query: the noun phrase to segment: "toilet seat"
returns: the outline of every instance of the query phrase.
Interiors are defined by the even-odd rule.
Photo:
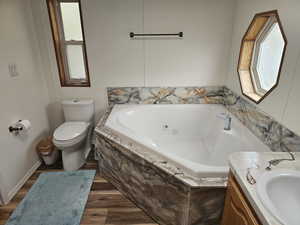
[[[89,126],[89,123],[85,122],[65,122],[56,129],[54,133],[53,138],[54,143],[60,145],[64,145],[66,146],[78,143],[84,139]]]

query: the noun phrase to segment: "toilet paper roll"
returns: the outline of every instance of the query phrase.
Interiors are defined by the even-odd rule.
[[[22,131],[26,131],[30,129],[31,128],[31,124],[29,120],[21,120],[19,121],[18,121],[16,125],[19,127],[22,127]]]

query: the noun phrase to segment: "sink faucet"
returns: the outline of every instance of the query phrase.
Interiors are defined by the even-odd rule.
[[[295,161],[295,156],[293,152],[288,151],[288,152],[291,157],[292,158],[289,158],[275,159],[268,161],[269,165],[264,169],[268,170],[272,170],[271,169],[272,166],[276,166],[283,161]]]
[[[221,113],[216,116],[224,120],[225,124],[224,125],[224,130],[231,130],[231,123],[232,119],[230,115],[226,113]]]

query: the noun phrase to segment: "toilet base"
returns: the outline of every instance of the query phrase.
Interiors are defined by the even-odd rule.
[[[77,170],[84,165],[85,161],[85,157],[84,156],[83,151],[78,150],[76,151],[62,151],[62,158],[64,170],[68,171],[72,171]]]
[[[91,138],[92,130],[90,126],[86,139],[79,143],[74,146],[67,147],[61,148],[57,147],[62,151],[62,158],[64,170],[69,171],[74,171],[79,169],[85,164],[86,160],[87,157],[91,149]]]

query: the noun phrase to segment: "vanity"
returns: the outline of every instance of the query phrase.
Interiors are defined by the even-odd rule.
[[[231,173],[229,177],[226,195],[224,213],[223,211],[222,225],[259,225],[261,224],[256,214],[251,205],[245,196],[238,183],[234,177],[235,176]]]
[[[245,152],[241,153],[235,153],[231,155],[229,163],[230,165],[230,172],[224,210],[221,225],[295,225],[300,224],[300,217],[299,213],[300,207],[300,153],[295,153],[295,160],[290,160],[291,156],[287,153],[268,153]],[[270,170],[265,170],[269,165],[269,160],[288,159],[281,161],[276,165],[272,166]]]

